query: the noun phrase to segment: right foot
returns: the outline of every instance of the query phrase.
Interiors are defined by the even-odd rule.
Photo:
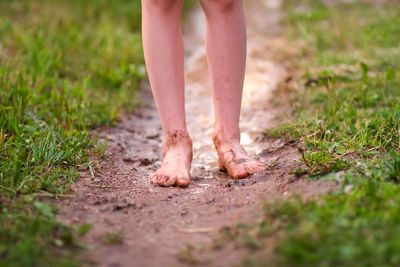
[[[190,183],[190,172],[192,157],[192,142],[189,136],[186,132],[177,130],[168,132],[164,138],[163,149],[163,160],[161,168],[156,171],[152,176],[150,182],[154,184],[165,187],[176,185],[180,187],[187,187]]]

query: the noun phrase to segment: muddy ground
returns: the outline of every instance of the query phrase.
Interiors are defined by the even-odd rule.
[[[204,46],[204,17],[200,9],[195,9],[189,17],[184,29],[186,53],[186,107],[188,128],[194,143],[194,157],[192,169],[192,184],[187,188],[160,188],[149,184],[150,175],[161,165],[161,128],[148,83],[144,82],[142,86],[142,100],[146,104],[111,128],[97,130],[93,134],[109,141],[104,159],[96,159],[99,163],[93,174],[85,173],[72,187],[72,196],[61,203],[58,218],[67,223],[92,223],[93,228],[82,241],[94,245],[93,249],[84,250],[81,257],[86,262],[102,266],[184,266],[190,264],[181,257],[186,245],[206,244],[212,242],[222,227],[235,225],[241,222],[251,222],[256,219],[264,199],[288,197],[295,192],[306,197],[324,193],[332,188],[333,184],[320,181],[311,181],[306,178],[297,178],[289,173],[300,165],[296,144],[290,144],[281,139],[271,140],[265,139],[262,132],[280,122],[277,115],[282,114],[287,107],[283,105],[275,106],[272,100],[281,93],[281,86],[288,76],[283,63],[276,60],[276,51],[288,45],[280,36],[279,21],[281,17],[280,1],[246,1],[246,15],[248,27],[248,63],[245,81],[241,122],[242,142],[251,155],[268,165],[268,170],[243,180],[234,180],[217,169],[217,155],[213,148],[211,136],[213,117],[211,92]],[[244,251],[222,251],[209,254],[206,261],[208,266],[230,266],[239,264]]]

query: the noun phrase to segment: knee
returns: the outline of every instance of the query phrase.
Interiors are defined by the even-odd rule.
[[[200,0],[201,3],[205,9],[211,12],[226,13],[228,13],[232,11],[240,5],[242,0]]]
[[[165,14],[173,11],[177,11],[182,8],[183,0],[142,0],[142,5],[143,5],[150,10],[160,12]]]

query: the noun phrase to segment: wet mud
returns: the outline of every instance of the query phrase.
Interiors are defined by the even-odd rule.
[[[251,156],[267,165],[267,170],[242,180],[232,179],[218,169],[218,161],[212,139],[213,122],[212,99],[204,46],[204,18],[200,10],[194,10],[184,30],[186,53],[186,106],[188,129],[193,141],[192,183],[186,188],[172,187],[164,188],[150,184],[150,176],[161,166],[162,154],[161,128],[148,83],[144,82],[142,86],[142,101],[146,104],[112,128],[98,129],[93,134],[109,142],[104,159],[94,158],[98,163],[92,174],[84,172],[72,187],[73,196],[59,203],[59,219],[67,223],[91,223],[93,227],[81,242],[94,245],[94,248],[83,251],[81,255],[84,261],[100,266],[185,266],[189,263],[181,259],[182,252],[188,245],[207,244],[217,236],[221,228],[255,220],[260,212],[262,201],[266,199],[290,197],[294,192],[308,198],[332,190],[335,184],[319,181],[311,181],[306,178],[298,178],[289,173],[300,166],[296,143],[287,143],[284,139],[270,140],[263,136],[264,130],[281,122],[275,117],[284,111],[286,105],[274,106],[271,101],[280,91],[279,85],[288,75],[282,64],[274,60],[274,47],[285,45],[279,38],[280,1],[246,1],[246,13],[248,28],[248,61],[243,97],[243,104],[241,117],[242,143]],[[232,266],[240,262],[242,255],[240,251],[227,253],[223,250],[212,254],[207,262],[208,266]]]

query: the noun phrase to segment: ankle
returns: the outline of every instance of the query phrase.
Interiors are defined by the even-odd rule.
[[[162,144],[163,150],[163,155],[164,155],[172,148],[181,148],[188,149],[192,150],[192,141],[187,131],[181,130],[171,130],[164,133],[163,140],[163,146]]]
[[[214,131],[213,136],[214,147],[215,145],[216,149],[223,150],[224,150],[224,148],[230,149],[233,147],[239,147],[240,145],[240,134],[234,134],[228,135],[224,134],[220,131]]]

